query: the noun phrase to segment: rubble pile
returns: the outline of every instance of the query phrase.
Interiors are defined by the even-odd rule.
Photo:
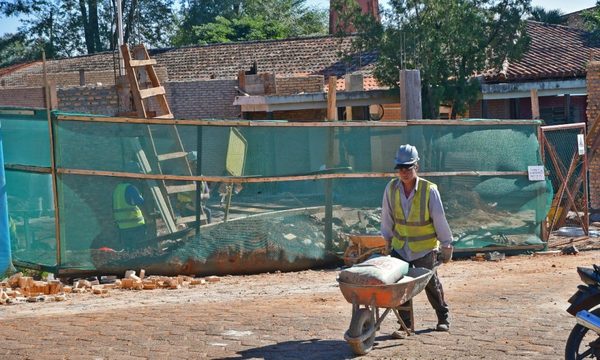
[[[65,285],[59,279],[36,280],[19,272],[0,282],[0,305],[29,302],[56,301],[65,301],[70,294],[82,294],[86,293],[98,295],[107,295],[111,289],[136,290],[172,289],[188,288],[217,282],[221,279],[216,276],[210,276],[203,278],[198,278],[182,275],[170,277],[166,276],[146,276],[143,268],[137,276],[135,270],[128,270],[122,279],[110,276],[102,278],[102,283],[96,278],[92,280],[88,279],[78,279],[73,281],[72,285]]]

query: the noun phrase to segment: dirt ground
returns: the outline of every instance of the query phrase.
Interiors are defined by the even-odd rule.
[[[106,296],[87,294],[71,295],[65,302],[29,303],[0,307],[0,358],[7,359],[268,359],[343,359],[354,357],[342,336],[350,323],[351,307],[342,296],[335,280],[338,269],[223,277],[220,282],[188,289],[168,290],[113,290]],[[600,262],[600,250],[590,250],[575,256],[514,256],[498,262],[454,261],[441,267],[439,271],[451,309],[451,328],[449,333],[434,332],[435,316],[424,295],[420,294],[415,298],[416,334],[404,340],[395,340],[390,337],[396,325],[391,316],[386,319],[377,335],[374,350],[364,358],[375,359],[557,359],[562,357],[567,336],[575,321],[565,311],[568,299],[579,283],[575,268]]]

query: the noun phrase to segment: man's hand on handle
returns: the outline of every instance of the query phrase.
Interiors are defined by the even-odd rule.
[[[451,245],[442,245],[439,253],[438,258],[443,264],[447,263],[452,259],[453,251],[453,246]]]

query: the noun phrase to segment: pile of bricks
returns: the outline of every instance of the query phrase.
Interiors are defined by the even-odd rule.
[[[31,302],[43,301],[48,299],[55,301],[62,301],[66,299],[65,294],[65,290],[63,284],[58,280],[36,281],[31,277],[25,276],[21,273],[17,273],[6,279],[0,282],[0,304],[8,304],[22,302],[26,301]]]
[[[172,277],[164,276],[145,276],[145,272],[142,268],[138,276],[134,270],[128,270],[122,279],[115,279],[110,283],[101,284],[99,280],[89,280],[83,279],[75,280],[72,285],[64,285],[60,280],[50,279],[43,281],[35,280],[31,277],[25,276],[20,272],[0,282],[0,304],[11,304],[27,302],[50,301],[65,301],[68,294],[78,294],[89,293],[97,295],[107,295],[110,289],[143,290],[189,288],[198,285],[203,285],[220,281],[220,277],[212,276],[204,278],[197,278],[181,275]]]

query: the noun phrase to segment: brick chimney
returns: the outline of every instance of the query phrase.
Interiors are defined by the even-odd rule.
[[[329,30],[329,34],[333,34],[342,29],[347,33],[354,33],[356,30],[353,24],[341,24],[341,28],[338,28],[339,24],[339,17],[333,5],[337,0],[330,0],[330,7]],[[370,14],[378,21],[380,21],[379,11],[378,0],[355,0],[359,5],[361,9],[362,14]]]

